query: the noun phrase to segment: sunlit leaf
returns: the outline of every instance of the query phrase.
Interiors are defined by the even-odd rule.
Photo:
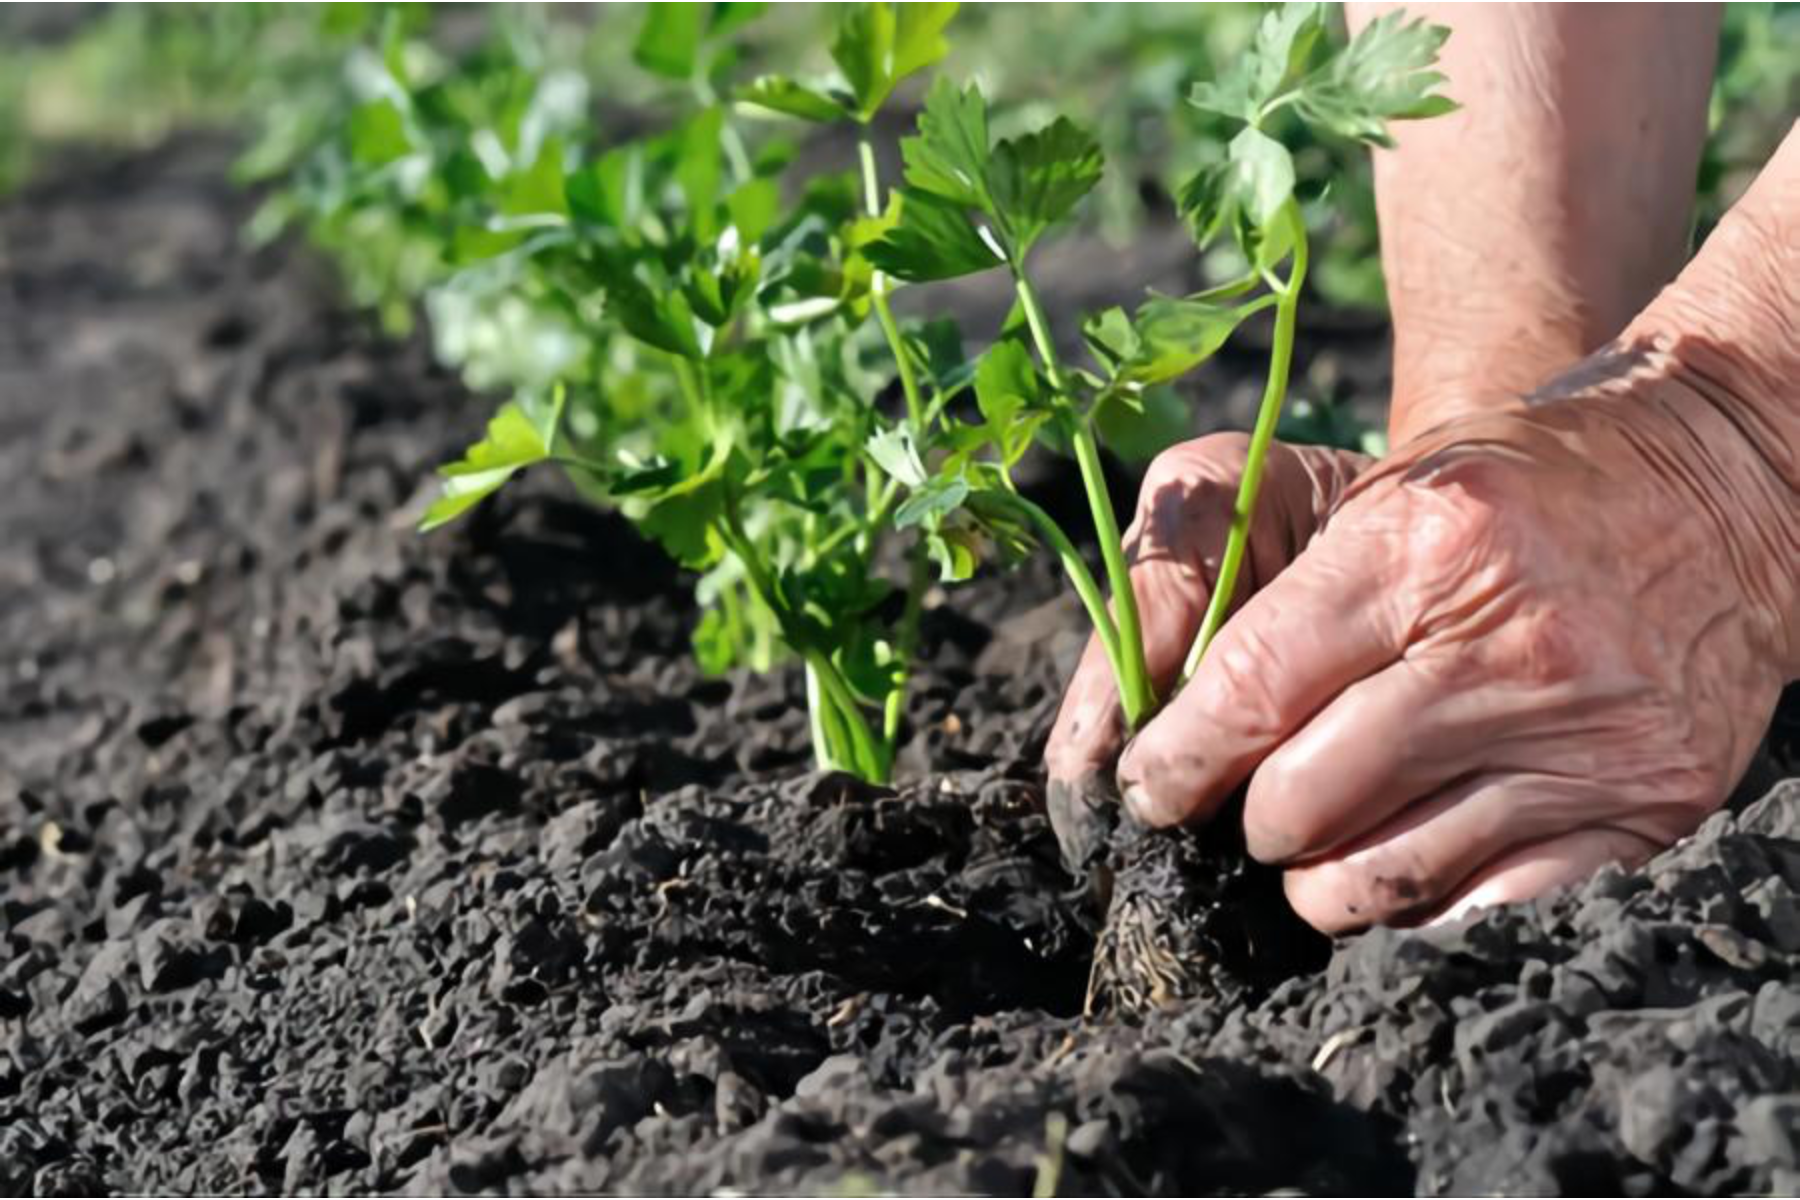
[[[358,106],[349,117],[348,137],[351,154],[356,162],[370,167],[386,165],[412,152],[412,146],[406,130],[404,115],[392,100],[380,99]]]
[[[1022,256],[1045,230],[1063,219],[1100,180],[1104,167],[1101,150],[1091,134],[1061,116],[1045,128],[998,144],[985,171],[994,215],[1010,232],[1015,255]]]
[[[1388,121],[1431,117],[1455,110],[1455,102],[1436,93],[1446,77],[1432,66],[1450,30],[1419,19],[1408,20],[1402,10],[1383,13],[1365,26],[1342,52],[1333,56],[1303,82],[1296,106],[1309,120],[1342,136],[1382,146],[1393,144],[1385,128]]]
[[[507,482],[519,470],[550,457],[563,405],[563,391],[555,389],[552,401],[535,414],[517,400],[504,404],[488,424],[484,438],[468,447],[461,459],[440,468],[442,494],[427,510],[419,527],[425,532],[454,520]]]
[[[1038,429],[1049,416],[1048,386],[1037,371],[1029,351],[1018,342],[1010,339],[998,342],[983,355],[976,370],[974,384],[978,405],[985,422],[987,435],[999,450],[1002,463],[1013,466],[1029,448]]]
[[[959,507],[971,492],[967,479],[957,476],[931,478],[913,490],[894,514],[895,525],[902,528],[935,523]]]
[[[568,174],[564,182],[565,195],[569,213],[583,220],[615,227],[625,227],[633,222],[632,177],[639,168],[639,157],[635,147],[617,147]]]
[[[962,208],[935,195],[904,188],[892,196],[893,227],[862,250],[864,255],[875,267],[898,278],[913,281],[945,280],[1001,266],[1003,261],[972,224]]]
[[[865,123],[879,110],[900,80],[942,59],[948,48],[942,33],[959,6],[954,3],[868,3],[849,6],[830,48],[833,60],[843,74],[854,99],[853,117]]]
[[[1281,94],[1292,79],[1299,75],[1324,30],[1323,9],[1314,3],[1288,3],[1273,7],[1262,19],[1249,51],[1235,57],[1217,79],[1201,82],[1193,88],[1190,101],[1198,107],[1252,124],[1260,120],[1264,107]]]
[[[683,80],[693,78],[697,71],[699,50],[705,31],[709,5],[698,3],[653,3],[645,6],[645,18],[633,51],[634,60],[646,69],[670,78]]]
[[[906,178],[913,188],[960,206],[984,210],[990,208],[985,176],[989,155],[986,102],[977,86],[961,89],[942,76],[930,88],[918,121],[918,134],[901,141]]]
[[[867,454],[885,472],[903,485],[914,488],[922,486],[929,476],[911,434],[902,427],[893,427],[874,434],[866,444]]]
[[[765,75],[756,79],[735,94],[740,102],[814,122],[829,123],[852,115],[846,108],[822,89],[779,75]]]

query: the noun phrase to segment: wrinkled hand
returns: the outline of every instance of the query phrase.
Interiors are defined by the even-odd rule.
[[[1313,472],[1312,508],[1289,455],[1270,473],[1267,516],[1253,533],[1256,590],[1220,632],[1196,676],[1124,751],[1117,775],[1136,817],[1155,826],[1205,820],[1249,776],[1244,835],[1253,856],[1285,867],[1288,897],[1302,917],[1325,931],[1420,920],[1539,894],[1617,860],[1634,864],[1688,832],[1721,803],[1747,766],[1796,657],[1790,493],[1699,379],[1689,380],[1655,354],[1619,352],[1584,364],[1530,403],[1455,421],[1418,438],[1344,488]],[[1162,554],[1180,567],[1140,568],[1138,594],[1165,673],[1194,634],[1229,500],[1185,480],[1219,468],[1212,441],[1183,447],[1146,481],[1137,555]],[[1064,704],[1049,754],[1053,778],[1097,769],[1117,740],[1118,716],[1098,698],[1106,662],[1090,650]]]
[[[1138,509],[1123,539],[1138,602],[1148,670],[1157,694],[1165,697],[1176,682],[1206,608],[1224,550],[1249,441],[1247,435],[1223,432],[1176,446],[1160,454],[1148,468],[1140,490]],[[1266,459],[1262,489],[1236,591],[1234,608],[1275,577],[1313,540],[1353,480],[1374,463],[1368,456],[1320,447],[1275,444]],[[1112,672],[1098,637],[1092,637],[1067,690],[1045,754],[1051,779],[1076,782],[1113,769],[1128,733]]]

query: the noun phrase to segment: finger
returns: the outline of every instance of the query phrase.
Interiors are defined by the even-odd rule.
[[[1048,775],[1053,782],[1075,782],[1101,774],[1113,763],[1127,731],[1112,670],[1099,638],[1091,635],[1065,693],[1044,754]]]
[[[1150,680],[1159,694],[1173,685],[1204,614],[1231,520],[1236,484],[1248,443],[1240,434],[1199,439],[1160,454],[1145,475],[1134,520],[1123,538]],[[1128,732],[1112,667],[1097,636],[1091,637],[1067,690],[1045,754],[1052,780],[1077,781],[1111,768]],[[1249,593],[1274,546],[1264,537],[1264,549],[1248,564]]]
[[[1291,735],[1343,689],[1398,659],[1404,642],[1403,624],[1381,578],[1392,530],[1376,527],[1333,526],[1244,606],[1220,631],[1191,681],[1125,750],[1118,775],[1131,809],[1144,823],[1163,826],[1206,818],[1274,747]]]
[[[1460,695],[1450,682],[1414,660],[1404,659],[1346,688],[1257,766],[1248,788],[1243,822],[1250,855],[1266,863],[1283,863],[1324,854],[1374,829],[1405,807],[1475,769],[1484,744],[1477,721],[1457,719]]]
[[[1629,830],[1610,827],[1585,829],[1538,844],[1516,849],[1480,869],[1471,882],[1453,896],[1431,923],[1449,922],[1471,916],[1482,909],[1534,899],[1560,888],[1584,882],[1608,864],[1617,864],[1629,869],[1644,864],[1662,848],[1657,842]]]
[[[1158,695],[1174,687],[1207,608],[1231,526],[1249,439],[1242,434],[1214,435],[1178,446],[1160,455],[1146,473],[1136,513],[1124,541],[1139,612],[1147,669]],[[1310,493],[1309,474],[1299,469],[1296,454],[1278,443],[1269,450],[1267,504],[1258,507],[1258,524],[1232,604],[1234,610],[1267,579],[1276,575],[1294,553],[1291,512],[1296,486]]]
[[[1375,924],[1407,924],[1441,910],[1485,866],[1521,847],[1541,845],[1595,820],[1608,800],[1589,783],[1560,776],[1487,771],[1454,784],[1414,804],[1345,848],[1286,871],[1284,881],[1289,903],[1302,918],[1326,933],[1338,933]]]

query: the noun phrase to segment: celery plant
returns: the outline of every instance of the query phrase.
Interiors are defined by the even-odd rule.
[[[1223,621],[1235,593],[1266,457],[1288,388],[1298,310],[1308,264],[1308,236],[1295,195],[1296,179],[1292,154],[1268,131],[1275,115],[1290,109],[1320,131],[1386,145],[1388,121],[1432,116],[1452,106],[1435,92],[1443,77],[1430,67],[1447,32],[1390,13],[1341,47],[1324,46],[1324,11],[1315,4],[1289,4],[1265,16],[1252,48],[1221,79],[1195,87],[1191,102],[1238,122],[1240,130],[1182,191],[1180,206],[1202,248],[1229,235],[1245,263],[1239,278],[1185,298],[1154,296],[1130,315],[1115,309],[1091,316],[1082,327],[1093,368],[1072,367],[1060,356],[1027,266],[1031,248],[1101,178],[1100,150],[1089,136],[1063,118],[1025,136],[992,141],[983,95],[940,80],[926,100],[916,136],[902,144],[908,171],[892,228],[868,251],[871,262],[896,277],[921,282],[995,268],[1010,272],[1033,359],[1013,340],[1002,340],[983,357],[975,382],[985,424],[932,431],[935,441],[897,453],[892,446],[874,446],[879,459],[915,492],[903,515],[942,539],[970,526],[1010,535],[1002,519],[1030,526],[1056,553],[1089,615],[1115,675],[1125,717],[1135,729],[1160,705],[1146,668],[1140,624],[1114,512],[1103,483],[1097,429],[1110,405],[1141,406],[1146,390],[1184,375],[1217,351],[1245,319],[1273,308],[1274,328],[1268,372],[1218,580],[1182,677],[1191,673]],[[1111,605],[1069,537],[1012,487],[1009,468],[1019,452],[1021,429],[1052,428],[1072,450],[1081,474],[1106,575]],[[951,556],[945,573],[956,576],[966,565]]]

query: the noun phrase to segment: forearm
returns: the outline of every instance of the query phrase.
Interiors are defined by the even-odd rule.
[[[1394,386],[1389,430],[1394,444],[1462,412],[1509,402],[1612,338],[1678,270],[1684,257],[1716,42],[1718,11],[1703,5],[1459,5],[1405,4],[1405,9],[1453,30],[1441,57],[1449,94],[1464,106],[1445,118],[1394,127],[1397,148],[1374,154],[1383,261],[1395,329]],[[1351,5],[1350,22],[1358,27],[1386,5]]]
[[[1687,422],[1695,431],[1694,459],[1715,464],[1717,493],[1740,574],[1780,628],[1776,641],[1789,678],[1800,677],[1800,126],[1795,125],[1757,178],[1679,277],[1650,304],[1617,341],[1622,353],[1683,380],[1693,397]]]

